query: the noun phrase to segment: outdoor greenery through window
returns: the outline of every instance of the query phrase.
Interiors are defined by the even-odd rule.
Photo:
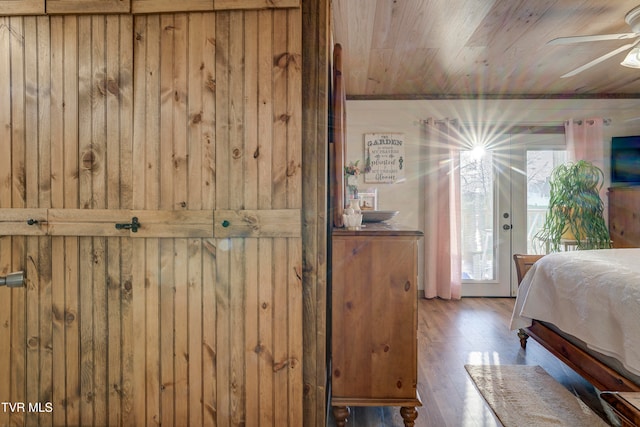
[[[561,164],[566,163],[567,159],[566,151],[556,150],[529,150],[527,153],[526,163],[527,183],[527,253],[536,254],[534,253],[542,254],[546,253],[546,248],[540,247],[540,242],[533,238],[543,226],[548,208],[550,193],[549,179],[554,168]]]
[[[494,280],[496,275],[494,260],[495,256],[494,233],[494,186],[493,157],[491,151],[477,150],[460,151],[460,182],[461,204],[461,234],[462,256],[462,280]]]

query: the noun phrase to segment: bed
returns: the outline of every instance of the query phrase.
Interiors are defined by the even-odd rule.
[[[534,339],[600,390],[615,391],[640,391],[640,250],[630,248],[563,252],[545,255],[532,264],[520,284],[511,321],[511,329],[522,331],[529,337]],[[525,346],[527,340],[521,339],[521,346]]]

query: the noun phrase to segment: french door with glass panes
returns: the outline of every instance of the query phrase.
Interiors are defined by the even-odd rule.
[[[544,249],[534,237],[543,223],[548,199],[548,183],[550,174],[554,166],[565,161],[564,135],[556,133],[546,134],[508,134],[495,137],[491,142],[461,153],[460,165],[461,199],[461,241],[463,296],[489,296],[502,297],[515,295],[517,285],[512,258],[513,253],[543,253]]]

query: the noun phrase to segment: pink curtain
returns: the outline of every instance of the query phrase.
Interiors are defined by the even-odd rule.
[[[565,135],[567,147],[567,151],[569,156],[569,161],[585,160],[593,163],[602,169],[604,165],[603,150],[604,141],[603,132],[604,122],[602,118],[590,118],[592,119],[578,120],[570,119],[565,122]]]
[[[604,138],[603,134],[604,120],[601,118],[591,118],[582,120],[568,119],[565,123],[565,134],[568,157],[569,161],[574,162],[578,160],[585,160],[591,162],[604,171],[604,165],[605,161],[604,156]],[[600,197],[605,203],[606,210],[606,189],[604,186],[600,191]]]
[[[460,209],[459,146],[458,142],[460,133],[456,122],[449,120],[437,121],[430,119],[424,123],[426,169],[424,173],[424,248],[424,286],[426,298],[460,299],[461,295]]]

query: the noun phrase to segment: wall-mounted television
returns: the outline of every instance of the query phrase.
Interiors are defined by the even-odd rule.
[[[611,184],[640,185],[640,135],[636,136],[628,136],[612,137],[611,148]]]

